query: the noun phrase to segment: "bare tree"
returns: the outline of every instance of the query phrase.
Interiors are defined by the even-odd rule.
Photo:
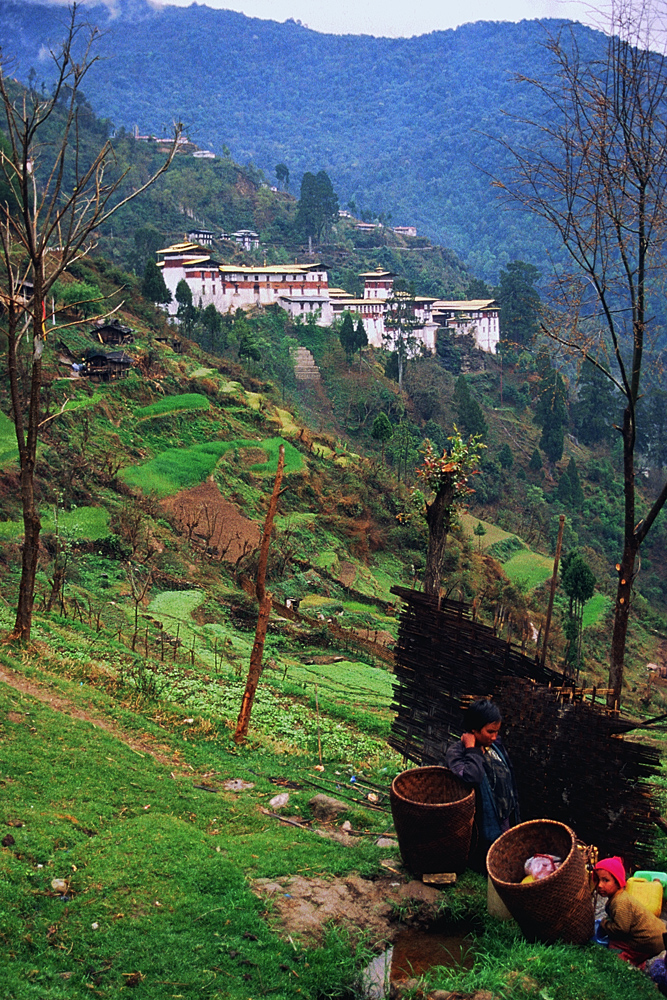
[[[258,604],[258,617],[255,640],[253,646],[244,694],[233,739],[237,743],[243,742],[247,736],[253,703],[263,667],[262,660],[265,640],[272,603],[272,595],[265,590],[265,582],[271,535],[281,489],[285,458],[284,444],[280,444],[276,475],[272,494],[267,511],[261,545],[256,581],[256,593]]]
[[[604,58],[595,63],[583,58],[574,33],[568,26],[547,42],[557,73],[555,84],[523,79],[543,98],[540,119],[521,120],[528,137],[525,148],[508,148],[515,160],[512,180],[501,185],[514,199],[547,222],[557,233],[571,263],[556,267],[554,309],[543,322],[543,330],[568,352],[593,363],[622,393],[624,404],[622,426],[618,427],[623,445],[624,548],[617,564],[618,578],[610,656],[608,707],[620,705],[629,614],[640,547],[667,498],[667,483],[663,483],[651,505],[639,515],[635,483],[635,448],[637,433],[637,408],[650,345],[652,313],[651,301],[665,269],[665,224],[667,220],[667,61],[664,48],[654,51],[660,40],[655,28],[665,27],[665,0],[622,0],[614,9]]]
[[[176,125],[173,146],[159,170],[147,182],[123,195],[121,187],[127,174],[114,169],[114,149],[109,140],[85,162],[79,136],[78,110],[83,80],[96,59],[91,52],[99,31],[80,22],[74,3],[62,48],[52,53],[57,77],[50,98],[22,90],[12,79],[0,54],[0,105],[7,145],[0,153],[0,166],[10,193],[0,207],[0,302],[3,308],[3,330],[7,340],[6,367],[19,452],[24,538],[22,568],[13,637],[25,643],[30,639],[41,522],[35,501],[34,472],[42,419],[43,355],[46,336],[46,309],[48,292],[67,266],[91,250],[93,233],[116,211],[143,192],[170,164],[181,128]]]

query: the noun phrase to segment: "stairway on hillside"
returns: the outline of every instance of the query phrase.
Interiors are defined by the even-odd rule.
[[[316,382],[320,380],[320,372],[318,367],[315,363],[312,353],[304,347],[298,347],[295,360],[295,375],[298,380]]]

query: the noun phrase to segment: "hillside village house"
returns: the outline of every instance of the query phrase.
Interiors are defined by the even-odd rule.
[[[314,315],[318,325],[327,326],[347,312],[361,318],[370,344],[377,347],[386,344],[385,319],[388,299],[392,298],[395,273],[381,269],[360,274],[364,281],[363,298],[356,298],[342,289],[329,288],[327,272],[321,264],[253,265],[221,264],[202,245],[187,241],[158,251],[158,265],[173,299],[168,308],[170,315],[176,315],[175,290],[180,280],[185,280],[191,289],[194,302],[205,307],[212,303],[220,313],[261,306],[279,305],[292,316],[304,319]],[[494,354],[499,337],[499,306],[494,300],[474,301],[446,301],[418,295],[415,299],[415,317],[422,325],[415,332],[427,351],[435,352],[437,328],[444,326],[455,334],[471,334],[480,349]]]

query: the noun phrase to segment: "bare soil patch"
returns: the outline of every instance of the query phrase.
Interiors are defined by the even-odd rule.
[[[412,921],[428,923],[434,919],[440,894],[438,890],[417,881],[403,882],[391,877],[370,881],[353,874],[342,878],[329,879],[296,875],[280,879],[257,879],[252,884],[253,892],[261,898],[271,902],[268,919],[283,938],[298,937],[306,944],[322,943],[325,925],[330,922],[347,927],[353,936],[369,931],[372,946],[380,949],[392,942],[400,927],[392,917],[398,906],[404,914],[410,913]]]
[[[193,543],[203,548],[207,548],[214,557],[235,564],[244,553],[253,551],[260,543],[261,529],[259,524],[243,516],[235,505],[223,497],[216,483],[209,480],[193,488],[183,491],[162,501],[162,508],[177,520],[182,532],[190,537]],[[264,452],[260,453],[265,458]]]

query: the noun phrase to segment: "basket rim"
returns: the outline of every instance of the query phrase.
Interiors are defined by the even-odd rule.
[[[487,870],[492,881],[496,884],[505,887],[510,887],[514,890],[522,892],[533,889],[537,886],[547,885],[559,873],[561,869],[570,859],[573,853],[577,848],[577,840],[575,832],[569,826],[559,821],[545,818],[525,821],[504,832],[491,846],[487,855]],[[557,870],[542,878],[532,883],[518,883],[505,881],[492,874],[488,864],[489,856],[501,839],[511,833],[519,829],[539,825],[547,824],[560,827],[567,831],[571,839],[571,845],[568,853]]]
[[[391,784],[390,790],[392,794],[402,801],[407,802],[424,809],[442,809],[442,807],[461,803],[468,802],[470,798],[475,796],[475,788],[464,781],[456,775],[447,767],[440,765],[428,765],[428,766],[409,768],[396,775]],[[408,797],[396,789],[396,782],[405,775],[415,772],[416,771],[440,771],[447,772],[454,780],[460,784],[465,792],[460,799],[456,799],[449,802],[437,803],[425,803]]]

